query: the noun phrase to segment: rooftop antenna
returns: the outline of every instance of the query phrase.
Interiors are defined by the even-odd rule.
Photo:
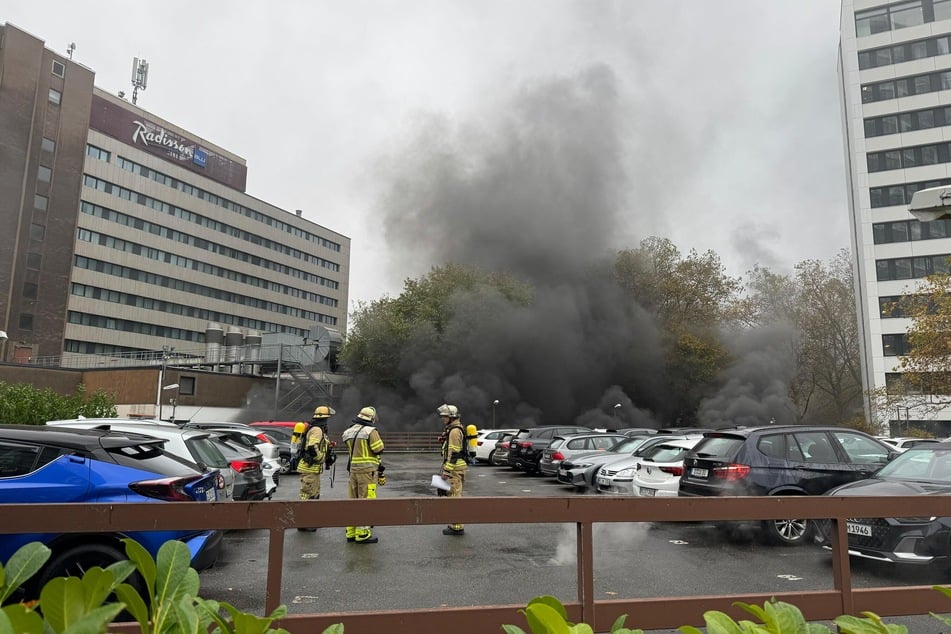
[[[145,90],[147,86],[148,64],[146,60],[135,57],[133,63],[132,76],[131,81],[134,88],[132,95],[132,104],[136,104],[137,98],[137,94],[140,89]]]
[[[75,42],[71,42],[68,46],[67,49],[69,58],[72,59],[76,46]]]

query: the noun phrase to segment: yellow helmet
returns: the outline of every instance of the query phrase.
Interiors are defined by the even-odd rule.
[[[446,404],[442,404],[437,410],[438,416],[445,416],[451,418],[459,418],[459,414],[457,406]]]
[[[314,412],[313,418],[317,419],[328,418],[336,413],[333,409],[328,406],[321,405],[317,407]]]
[[[368,406],[361,409],[357,417],[362,420],[372,422],[374,423],[378,421],[376,409],[373,406]]]

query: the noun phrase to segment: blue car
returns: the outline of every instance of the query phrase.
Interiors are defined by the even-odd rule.
[[[203,503],[217,500],[218,471],[203,471],[195,464],[165,452],[162,440],[126,432],[74,429],[21,425],[0,425],[0,503],[99,503],[189,501]],[[215,564],[222,542],[222,533],[214,530],[194,531],[169,530],[107,533],[57,533],[0,534],[0,562],[5,562],[22,545],[36,541],[46,544],[53,551],[48,562],[23,590],[36,593],[50,578],[80,574],[89,567],[107,565],[126,558],[122,538],[128,537],[136,540],[155,557],[162,543],[174,539],[182,541],[191,550],[191,565],[198,571]]]

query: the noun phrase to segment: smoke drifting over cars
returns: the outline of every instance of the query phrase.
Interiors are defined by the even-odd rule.
[[[420,333],[419,346],[408,345],[401,367],[414,393],[411,399],[381,388],[352,388],[344,394],[344,412],[371,403],[378,408],[384,429],[439,428],[434,410],[442,401],[459,405],[465,422],[489,427],[493,400],[498,399],[495,422],[498,427],[577,423],[593,427],[660,426],[672,424],[670,396],[661,387],[665,372],[658,331],[650,315],[613,284],[610,267],[617,230],[626,215],[651,213],[652,209],[632,206],[623,193],[652,187],[649,170],[634,173],[621,157],[648,151],[659,142],[649,130],[627,130],[618,79],[610,67],[597,65],[570,76],[538,81],[501,100],[493,111],[460,125],[435,115],[421,120],[415,135],[379,165],[379,179],[386,184],[377,211],[398,270],[422,270],[451,262],[510,273],[532,285],[534,296],[529,306],[514,306],[492,292],[459,293],[452,299],[454,318],[444,329],[448,346],[434,353],[427,344],[429,333]],[[728,387],[746,394],[740,406],[755,414],[778,414],[786,406],[760,368],[748,384],[741,363],[732,373]],[[706,405],[706,417],[712,420],[727,409],[715,398]],[[776,402],[760,403],[765,394]]]

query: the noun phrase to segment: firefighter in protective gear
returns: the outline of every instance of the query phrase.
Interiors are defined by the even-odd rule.
[[[436,410],[446,428],[443,434],[442,455],[442,468],[441,477],[450,484],[450,490],[444,494],[450,497],[461,497],[468,464],[466,457],[468,450],[465,431],[461,422],[458,409],[455,405],[443,404]],[[442,530],[444,535],[460,536],[465,534],[464,525],[455,522]]]
[[[301,438],[302,445],[297,469],[300,475],[300,500],[316,500],[320,498],[320,478],[325,466],[330,445],[327,430],[328,420],[335,412],[331,407],[322,405],[315,409],[310,425]],[[317,528],[298,528],[299,531],[314,532]]]
[[[345,430],[342,437],[348,448],[348,466],[349,475],[348,497],[352,499],[375,499],[380,469],[380,455],[384,449],[384,444],[376,427],[378,420],[375,408],[367,406],[361,409],[349,428]],[[346,531],[347,541],[363,544],[378,543],[378,538],[372,535],[371,526],[347,526]]]

